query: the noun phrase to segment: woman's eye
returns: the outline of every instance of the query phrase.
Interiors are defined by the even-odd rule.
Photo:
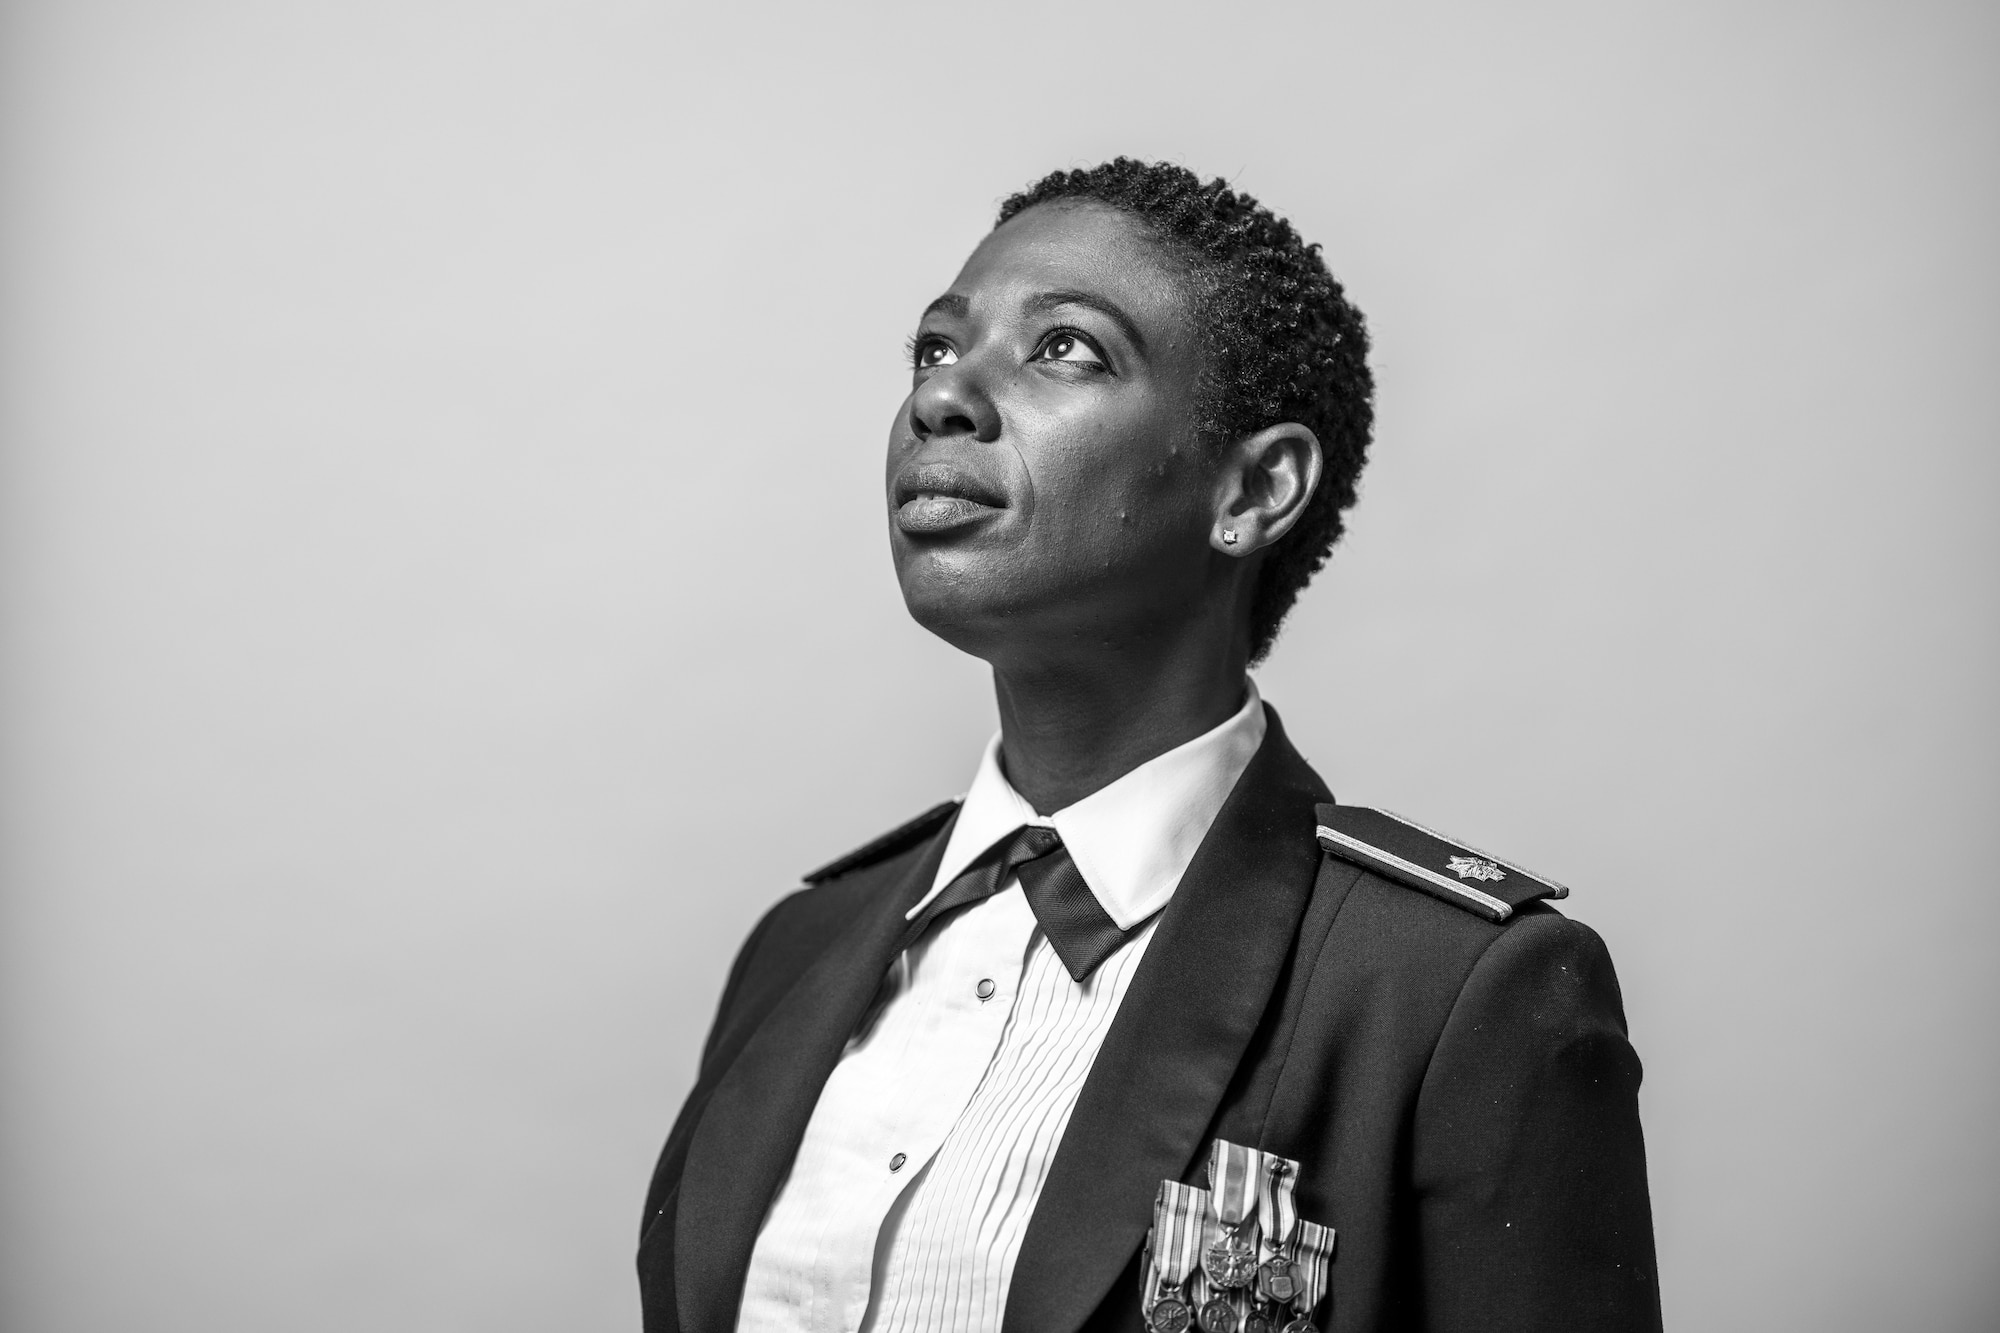
[[[916,369],[930,369],[955,363],[958,359],[955,350],[941,340],[927,339],[917,344],[914,350],[914,365]]]
[[[1103,366],[1104,362],[1101,353],[1089,342],[1079,335],[1067,332],[1058,332],[1049,337],[1043,344],[1040,354],[1041,359],[1071,363]]]

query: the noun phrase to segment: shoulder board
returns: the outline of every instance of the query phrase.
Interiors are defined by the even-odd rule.
[[[801,880],[808,884],[817,884],[894,855],[922,842],[940,828],[958,810],[959,800],[951,800],[942,803],[856,849],[804,875]]]
[[[1368,807],[1324,804],[1316,806],[1318,841],[1327,853],[1499,923],[1507,920],[1520,905],[1538,899],[1563,899],[1570,891],[1564,886],[1395,815]]]

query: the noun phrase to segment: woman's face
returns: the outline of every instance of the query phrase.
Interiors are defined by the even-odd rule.
[[[1195,412],[1202,357],[1182,272],[1127,214],[1096,204],[1055,202],[1020,213],[979,245],[947,292],[926,310],[913,338],[913,385],[892,426],[886,462],[892,550],[906,603],[919,623],[988,661],[1085,636],[1101,642],[1144,636],[1192,613],[1213,575],[1211,470],[1198,446]]]

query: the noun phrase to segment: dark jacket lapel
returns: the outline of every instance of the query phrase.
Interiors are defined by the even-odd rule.
[[[1055,1157],[1015,1265],[1004,1322],[1009,1333],[1071,1333],[1097,1308],[1144,1238],[1160,1180],[1182,1178],[1197,1153],[1245,1049],[1260,1023],[1286,959],[1321,861],[1312,807],[1333,797],[1284,736],[1275,712],[1267,709],[1267,736],[1208,833],[1164,914],[1093,1066]]]
[[[691,1138],[676,1217],[676,1285],[684,1333],[723,1333],[732,1328],[755,1239],[773,1195],[788,1172],[820,1092],[890,964],[905,927],[904,913],[930,886],[949,834],[949,823],[897,874],[884,866],[887,880],[774,1008],[719,1081]]]

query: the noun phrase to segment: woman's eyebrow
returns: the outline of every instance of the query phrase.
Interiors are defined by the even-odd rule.
[[[1120,307],[1105,297],[1079,289],[1054,289],[1036,294],[1023,304],[1027,313],[1046,313],[1065,305],[1081,306],[1096,311],[1114,323],[1128,340],[1140,351],[1145,351],[1146,341],[1135,321]]]
[[[944,314],[960,318],[966,317],[969,311],[969,299],[963,295],[952,293],[947,293],[936,298],[926,307],[921,318],[926,318],[934,314]]]

